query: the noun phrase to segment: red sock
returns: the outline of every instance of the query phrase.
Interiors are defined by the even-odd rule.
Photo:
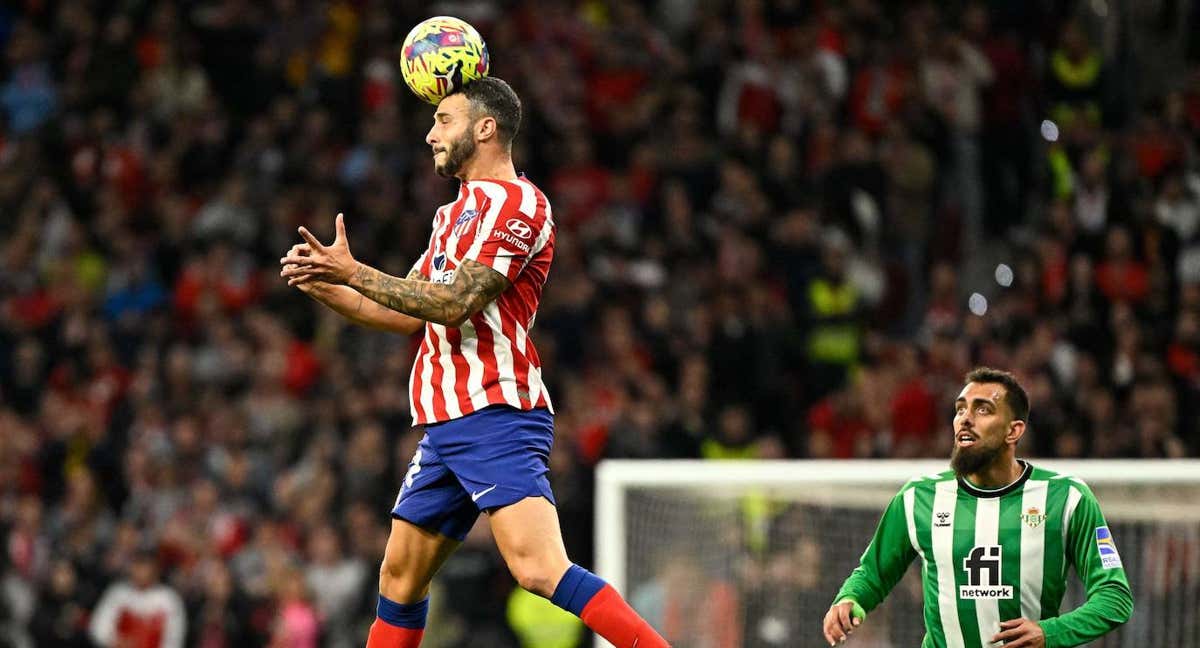
[[[423,629],[413,629],[390,625],[377,617],[369,631],[366,648],[418,648],[423,636]]]
[[[584,606],[580,617],[588,627],[618,648],[669,648],[667,641],[660,635],[628,605],[612,586],[607,584]]]

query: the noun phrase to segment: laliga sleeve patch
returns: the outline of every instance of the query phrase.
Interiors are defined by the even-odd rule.
[[[1102,526],[1095,529],[1096,542],[1103,569],[1112,569],[1123,567],[1122,562],[1109,529],[1107,526]]]

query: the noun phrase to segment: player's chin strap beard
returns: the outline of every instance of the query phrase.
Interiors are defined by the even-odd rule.
[[[446,153],[446,161],[437,171],[440,176],[448,178],[456,176],[461,170],[463,163],[475,154],[476,144],[469,131],[465,136],[454,142],[450,147],[443,149]]]
[[[951,467],[959,477],[978,472],[997,458],[1000,453],[1000,448],[991,448],[984,446],[982,438],[977,438],[974,445],[969,448],[961,448],[956,445],[952,452],[951,459]]]

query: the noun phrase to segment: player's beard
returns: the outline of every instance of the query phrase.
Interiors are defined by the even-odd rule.
[[[440,176],[447,178],[453,177],[457,175],[465,162],[473,156],[476,150],[476,143],[472,134],[469,130],[458,139],[452,142],[445,152],[447,156],[442,164],[435,164],[435,172]]]
[[[972,446],[964,448],[956,444],[952,450],[950,463],[952,468],[958,476],[962,477],[973,474],[977,474],[1000,457],[1004,449],[1005,445],[1003,437],[998,438],[994,443],[986,442],[982,436]]]

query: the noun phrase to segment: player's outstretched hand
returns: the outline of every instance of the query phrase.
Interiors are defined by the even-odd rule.
[[[292,277],[289,281],[289,285],[295,285],[298,289],[307,294],[311,293],[324,284],[324,282],[312,280],[306,273]],[[285,257],[308,257],[311,252],[311,247],[306,243],[301,243],[292,246],[286,254],[285,252]],[[288,270],[297,269],[302,266],[294,263],[283,264],[282,270]]]
[[[844,642],[852,632],[854,628],[861,624],[861,618],[853,615],[852,611],[855,605],[853,601],[846,600],[838,603],[831,607],[825,616],[823,624],[824,635],[829,645],[833,646],[840,642]]]
[[[1040,625],[1033,621],[1023,618],[1000,622],[1001,632],[992,637],[991,643],[1002,643],[1005,648],[1045,648],[1045,635]]]
[[[321,281],[333,284],[346,284],[357,268],[357,262],[350,253],[344,225],[343,215],[339,213],[335,220],[335,240],[328,246],[322,244],[302,225],[298,230],[306,242],[307,254],[302,254],[295,248],[279,261],[283,267],[280,275],[288,280],[289,285],[296,285],[313,281]]]

